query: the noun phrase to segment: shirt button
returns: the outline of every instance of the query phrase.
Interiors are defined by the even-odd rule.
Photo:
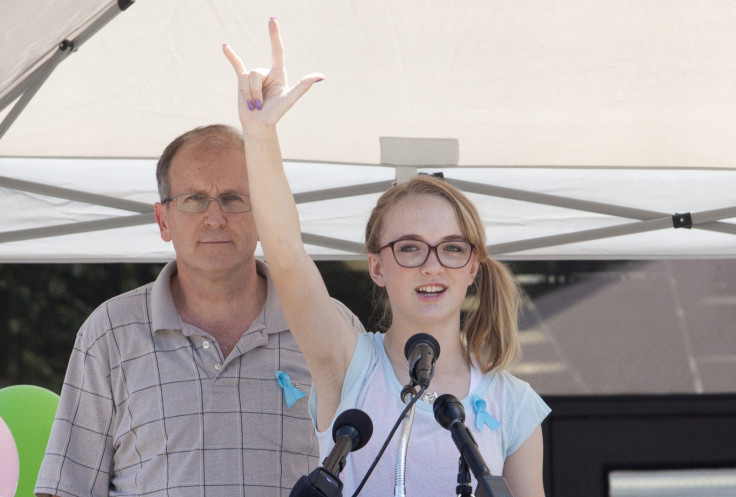
[[[208,349],[210,345],[209,341],[204,341],[203,344],[203,348]]]
[[[214,365],[214,369],[217,371],[219,371],[221,369],[221,365],[218,363],[217,363]]]

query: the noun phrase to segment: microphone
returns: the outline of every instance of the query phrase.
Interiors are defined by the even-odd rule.
[[[373,425],[369,416],[363,411],[359,409],[350,409],[341,413],[336,420],[333,426],[333,439],[335,445],[330,453],[323,462],[323,466],[330,472],[336,475],[340,473],[344,468],[347,455],[352,451],[356,451],[363,447],[370,440],[373,430]]]
[[[434,373],[434,364],[440,353],[440,346],[436,339],[431,335],[424,333],[412,335],[406,343],[404,352],[409,364],[409,374],[412,380],[422,388],[427,388]]]
[[[492,476],[490,471],[485,462],[472,435],[464,423],[465,419],[465,413],[461,402],[454,396],[450,394],[443,394],[437,398],[433,404],[433,410],[436,421],[444,428],[450,431],[452,438],[462,457],[470,468],[478,483],[475,493],[475,497],[513,497],[507,484],[502,476]]]
[[[343,485],[338,476],[344,468],[347,455],[352,451],[360,449],[370,440],[373,430],[373,425],[369,416],[363,411],[359,409],[350,409],[341,413],[334,422],[332,433],[335,445],[328,456],[323,460],[323,466],[316,469],[308,475],[302,476],[297,482],[290,493],[290,497],[341,497]]]

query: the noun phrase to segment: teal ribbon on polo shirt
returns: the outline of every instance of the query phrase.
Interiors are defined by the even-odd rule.
[[[491,414],[486,411],[486,401],[476,394],[471,397],[471,404],[476,415],[475,424],[477,429],[481,431],[486,424],[491,430],[495,430],[501,425]]]
[[[275,373],[279,385],[284,392],[284,397],[288,408],[292,407],[296,401],[305,396],[307,394],[294,387],[288,374],[277,370]]]

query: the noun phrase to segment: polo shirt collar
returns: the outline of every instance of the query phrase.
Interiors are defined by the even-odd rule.
[[[171,261],[165,265],[154,282],[151,291],[151,304],[152,324],[154,332],[161,330],[182,330],[182,324],[174,303],[171,292],[170,283],[171,278],[177,271],[176,261]]]
[[[267,264],[261,260],[256,260],[256,272],[266,278],[267,284],[267,297],[263,309],[259,315],[254,321],[250,328],[251,330],[258,323],[265,327],[268,334],[278,333],[290,330],[282,311],[281,307]]]
[[[171,292],[170,282],[171,278],[177,271],[176,261],[171,261],[165,265],[153,284],[151,292],[151,303],[152,323],[154,332],[161,330],[182,330],[182,322],[175,306]],[[252,331],[263,328],[268,334],[279,333],[288,330],[288,326],[282,312],[281,308],[267,265],[260,260],[256,260],[256,272],[267,279],[267,295],[265,304],[261,312],[251,324],[247,331]]]

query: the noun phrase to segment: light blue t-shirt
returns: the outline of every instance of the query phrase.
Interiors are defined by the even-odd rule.
[[[466,418],[465,423],[477,442],[482,455],[493,475],[502,475],[505,459],[523,444],[533,431],[549,413],[550,409],[528,384],[503,371],[482,375],[479,382],[471,383],[471,392],[462,401]],[[373,421],[373,434],[367,445],[349,455],[344,469],[339,476],[344,486],[342,495],[349,496],[353,494],[405,406],[400,397],[403,386],[398,381],[385,351],[382,333],[367,333],[358,335],[358,343],[347,373],[337,414],[351,408],[357,408],[366,412]],[[456,495],[459,453],[449,432],[435,421],[431,404],[421,400],[417,403],[406,460],[406,495]],[[398,445],[399,428],[360,494],[379,497],[393,495],[394,490],[395,458]],[[331,427],[318,435],[321,461],[327,456],[334,445]],[[310,413],[316,427],[317,397],[314,388],[310,400]],[[477,427],[478,408],[484,401],[487,422]]]

